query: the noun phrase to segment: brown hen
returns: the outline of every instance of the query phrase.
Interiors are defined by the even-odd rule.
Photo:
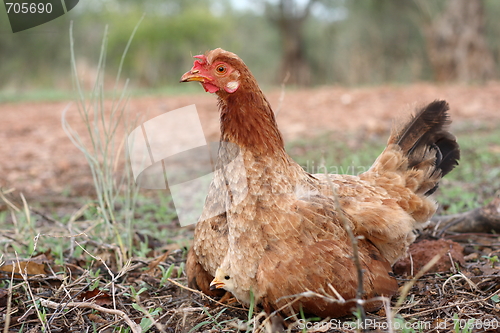
[[[287,154],[270,105],[247,66],[237,55],[217,48],[196,58],[193,68],[182,76],[181,82],[199,81],[207,92],[217,94],[221,125],[220,168],[214,178],[201,216],[195,230],[194,241],[186,264],[189,286],[213,295],[223,289],[231,292],[242,303],[249,304],[251,295],[268,310],[281,308],[300,294],[301,298],[285,308],[285,312],[304,310],[304,312],[321,316],[339,317],[351,313],[358,283],[356,270],[352,257],[352,245],[345,228],[345,220],[359,239],[359,257],[363,270],[364,299],[394,295],[399,287],[392,276],[391,265],[406,253],[407,248],[415,239],[414,230],[429,220],[436,210],[436,202],[430,197],[437,188],[439,180],[457,165],[459,150],[456,140],[447,130],[449,123],[447,102],[435,101],[419,111],[410,121],[392,132],[387,146],[368,171],[358,176],[330,174],[312,175],[306,172]],[[364,309],[373,310],[380,306],[380,302],[368,302]],[[241,163],[228,163],[237,155]]]

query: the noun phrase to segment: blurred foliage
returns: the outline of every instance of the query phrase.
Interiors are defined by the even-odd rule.
[[[354,85],[361,84],[377,84],[385,82],[404,82],[430,79],[429,66],[427,62],[423,37],[420,32],[417,18],[419,14],[412,1],[343,1],[346,18],[329,24],[325,24],[317,20],[310,20],[308,30],[308,48],[309,56],[313,65],[313,72],[319,83],[337,83]]]
[[[108,72],[113,78],[128,38],[136,23],[145,15],[125,61],[123,78],[131,78],[132,88],[154,88],[176,85],[180,76],[192,65],[191,56],[216,47],[220,47],[233,51],[242,57],[260,82],[265,85],[274,84],[279,76],[281,49],[279,32],[266,16],[265,7],[277,3],[273,0],[250,2],[244,8],[234,0],[86,0],[62,17],[33,29],[13,34],[6,20],[0,20],[0,87],[1,91],[23,92],[30,89],[69,89],[71,85],[69,62],[69,22],[73,19],[77,56],[82,76],[89,75],[88,82],[93,82],[98,51],[105,25],[109,25]],[[422,16],[431,15],[440,10],[439,6],[428,0],[429,5],[422,9],[418,1],[362,0],[325,0],[316,2],[304,27],[306,55],[311,69],[312,85],[333,84],[354,85],[409,82],[432,79],[432,72],[426,52],[421,25],[426,23]],[[500,22],[497,18],[500,14],[500,1],[485,0],[486,34],[497,65],[500,57]],[[6,18],[5,7],[0,5],[0,15]]]

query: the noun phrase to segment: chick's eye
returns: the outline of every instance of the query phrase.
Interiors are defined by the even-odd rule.
[[[229,280],[230,278],[231,277],[227,275],[223,278],[225,278],[225,280]]]
[[[226,73],[227,69],[226,70],[226,66],[222,65],[220,65],[216,67],[216,70],[218,74],[222,74]]]

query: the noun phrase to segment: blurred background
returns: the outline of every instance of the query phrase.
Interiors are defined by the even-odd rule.
[[[118,89],[129,79],[126,102],[127,114],[145,119],[195,103],[208,140],[218,141],[219,127],[215,97],[205,93],[198,84],[179,84],[179,78],[194,64],[191,56],[219,47],[236,52],[249,66],[278,115],[277,119],[291,155],[306,168],[318,165],[324,156],[330,165],[369,166],[383,147],[394,119],[402,118],[417,106],[441,98],[450,102],[454,130],[464,151],[463,174],[454,173],[460,181],[452,190],[458,193],[475,193],[481,197],[457,201],[478,206],[500,189],[500,68],[500,0],[198,0],[83,0],[68,13],[54,20],[29,30],[12,33],[4,7],[0,5],[0,61],[0,140],[6,144],[0,144],[0,186],[16,188],[39,199],[38,193],[67,194],[72,196],[93,195],[88,166],[83,156],[68,138],[61,125],[61,113],[74,101],[67,114],[68,122],[83,135],[88,132],[76,109],[71,66],[70,25],[73,21],[74,47],[78,77],[84,88],[84,97],[89,99],[98,73],[104,77],[103,95],[111,98],[123,52],[134,29],[139,26],[125,58]],[[99,55],[106,27],[108,32],[105,70],[98,71]],[[443,185],[443,198],[453,198]],[[356,151],[368,153],[358,158]],[[281,88],[286,77],[286,90]]]
[[[189,54],[194,55],[216,47],[221,47],[237,53],[249,66],[260,83],[265,86],[279,85],[288,74],[287,86],[345,85],[350,86],[409,83],[422,81],[481,83],[498,77],[500,52],[500,2],[495,0],[406,0],[402,1],[382,0],[170,0],[84,0],[66,15],[36,28],[13,34],[7,20],[0,21],[0,86],[2,98],[32,91],[46,91],[45,96],[50,96],[50,91],[71,91],[69,23],[73,19],[75,44],[79,74],[93,83],[100,48],[105,26],[109,25],[107,73],[113,81],[124,48],[131,33],[143,14],[146,16],[140,25],[125,60],[123,78],[130,78],[133,89],[141,90],[162,89],[174,86],[178,89],[192,89],[191,85],[178,86],[178,78],[193,64]],[[5,6],[0,6],[2,17],[6,17]]]

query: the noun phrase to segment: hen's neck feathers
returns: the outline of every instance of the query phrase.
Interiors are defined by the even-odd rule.
[[[218,103],[220,112],[221,132],[221,140],[237,144],[240,148],[251,151],[256,155],[266,155],[285,154],[284,145],[284,141],[278,128],[272,108],[257,84],[251,73],[247,69],[242,72],[242,81],[238,90],[231,94],[223,92],[219,97]]]

